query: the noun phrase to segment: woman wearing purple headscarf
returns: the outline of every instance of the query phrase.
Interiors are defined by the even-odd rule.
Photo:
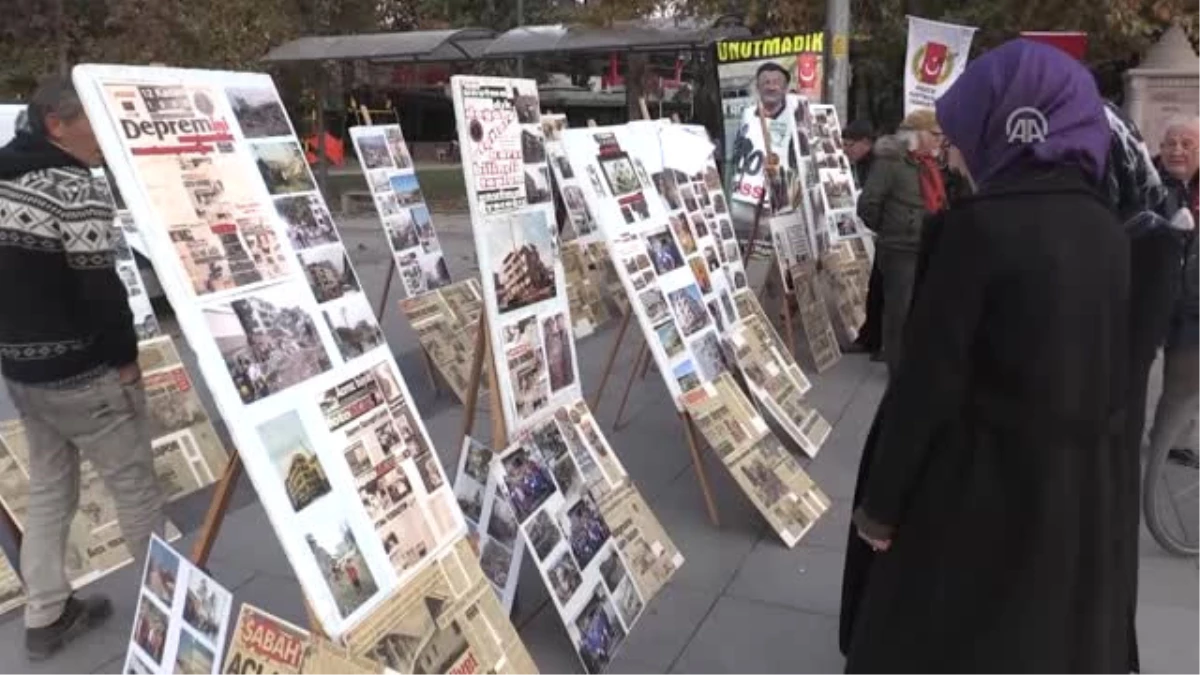
[[[1097,188],[1104,172],[1110,136],[1103,105],[1089,72],[1057,48],[1017,39],[977,58],[937,104],[937,118],[949,141],[959,148],[978,190],[930,223],[937,240],[926,242],[921,279],[906,326],[904,360],[890,385],[862,459],[843,589],[843,643],[849,672],[1129,672],[1133,661],[1133,614],[1136,571],[1138,457],[1122,440],[1127,368],[1129,239]]]

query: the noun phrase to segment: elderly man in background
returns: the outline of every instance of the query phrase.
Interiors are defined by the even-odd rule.
[[[29,493],[20,567],[26,584],[26,648],[30,660],[47,659],[73,639],[102,623],[112,612],[107,598],[75,598],[65,570],[66,540],[79,503],[81,461],[86,458],[98,471],[115,501],[118,522],[126,544],[136,561],[144,558],[151,533],[161,531],[163,497],[155,475],[147,425],[146,401],[138,364],[138,345],[125,289],[115,270],[113,204],[106,188],[91,173],[104,159],[71,80],[63,78],[45,81],[29,100],[27,125],[0,153],[0,289],[0,370],[24,426],[29,444]]]
[[[947,207],[947,195],[939,160],[943,147],[943,135],[932,110],[919,110],[907,115],[896,135],[881,137],[874,145],[874,164],[858,200],[857,214],[876,235],[876,257],[882,278],[883,296],[882,340],[883,354],[890,377],[894,377],[902,357],[902,336],[912,294],[924,218]]]

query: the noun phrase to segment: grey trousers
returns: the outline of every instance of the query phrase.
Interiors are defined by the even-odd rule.
[[[1153,427],[1150,432],[1148,453],[1163,452],[1174,447],[1189,447],[1193,442],[1186,432],[1194,432],[1193,427],[1196,423],[1200,396],[1200,351],[1196,346],[1167,349],[1164,353],[1162,394],[1157,404]]]
[[[912,252],[879,247],[877,251],[880,272],[884,294],[882,324],[882,338],[883,355],[890,377],[894,377],[901,361],[904,327],[910,307],[914,287],[918,255],[916,251]]]
[[[152,531],[161,534],[163,523],[163,496],[154,471],[152,451],[146,423],[146,396],[141,384],[122,385],[114,369],[86,383],[67,388],[40,387],[7,381],[8,390],[25,426],[29,448],[29,495],[20,567],[28,592],[24,623],[31,629],[53,623],[60,615],[72,590],[65,571],[65,553],[69,530],[79,504],[81,458],[91,461],[115,502],[119,525],[127,548],[138,565],[144,560]]]

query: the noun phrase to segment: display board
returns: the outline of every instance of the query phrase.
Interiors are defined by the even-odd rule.
[[[661,373],[676,404],[680,395],[704,380],[710,380],[726,368],[718,339],[738,317],[731,293],[748,285],[715,163],[711,158],[712,144],[707,144],[707,162],[693,164],[694,145],[703,142],[678,124],[636,123],[629,125],[566,130],[563,145],[575,173],[591,177],[582,188],[608,243],[609,252]]]
[[[15,135],[17,122],[21,114],[26,108],[26,104],[0,104],[0,144],[7,144]]]
[[[813,222],[824,223],[824,234],[817,234],[823,240],[817,247],[818,252],[825,253],[831,243],[867,236],[867,231],[856,215],[856,206],[860,188],[855,183],[849,160],[845,153],[841,133],[841,126],[834,105],[810,105],[811,122],[807,131],[810,135],[814,158],[818,171],[821,200]]]
[[[351,656],[348,650],[249,604],[242,604],[227,652],[222,673],[256,675],[263,673],[298,675],[336,673],[347,675],[369,675],[384,672],[383,666],[377,662]]]
[[[283,548],[323,629],[335,639],[361,620],[465,533],[465,525],[408,391],[349,262],[270,77],[258,74],[137,67],[84,65],[74,69],[75,84],[121,192],[139,225],[159,278]],[[306,273],[308,262],[345,260],[336,282]]]
[[[588,673],[602,673],[649,602],[683,563],[683,558],[628,478],[626,471],[603,437],[585,404],[581,400],[570,408],[561,408],[503,451],[490,467],[502,484],[502,492],[507,498],[570,639]]]
[[[420,295],[400,300],[400,307],[417,334],[422,347],[460,401],[466,401],[471,368],[475,353],[478,321],[483,311],[482,294],[478,280],[468,279]],[[486,379],[479,384],[486,389]]]
[[[737,483],[787,546],[794,547],[831,505],[830,500],[804,471],[794,457],[786,450],[739,388],[728,372],[711,382],[706,382],[684,395],[684,402],[696,425],[729,470]]]
[[[454,484],[455,497],[465,516],[471,541],[478,554],[479,564],[507,613],[511,613],[525,549],[517,544],[518,526],[509,499],[501,492],[500,483],[489,471],[495,455],[491,449],[471,437],[464,438]]]
[[[463,166],[489,327],[490,346],[496,358],[499,393],[510,437],[524,429],[542,410],[551,410],[581,396],[564,273],[559,248],[549,169],[535,80],[456,76],[451,81],[463,158]]]
[[[130,643],[123,672],[169,675],[173,673],[212,674],[223,672],[221,658],[232,608],[232,594],[157,536],[152,536],[140,584]]]
[[[575,339],[580,339],[591,334],[600,326],[606,323],[614,316],[606,300],[611,287],[607,282],[606,271],[612,267],[603,242],[585,244],[575,240],[563,241],[560,249]],[[624,298],[624,292],[618,290],[615,298]]]
[[[345,637],[351,656],[375,661],[395,673],[537,673],[536,667],[479,566],[475,551],[467,538],[460,538],[453,547],[438,555],[433,564],[427,565],[371,618],[354,627]],[[342,672],[337,669],[313,672]]]
[[[545,114],[540,118],[545,140],[546,151],[556,187],[562,200],[567,217],[570,236],[563,239],[577,242],[582,246],[603,241],[603,236],[589,207],[580,186],[583,178],[574,172],[562,146],[562,133],[567,128],[566,115],[557,115]]]
[[[354,143],[402,283],[405,297],[412,297],[450,284],[450,276],[432,220],[431,214],[422,194],[415,171],[413,160],[398,124],[350,127],[350,134]]]

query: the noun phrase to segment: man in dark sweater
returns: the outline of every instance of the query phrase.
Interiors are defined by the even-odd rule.
[[[91,169],[102,164],[101,152],[77,95],[68,78],[44,82],[29,102],[27,127],[0,151],[0,289],[0,369],[28,436],[29,494],[20,564],[26,587],[26,646],[30,659],[44,659],[112,614],[110,603],[104,597],[74,598],[65,570],[65,551],[70,525],[79,505],[80,461],[88,459],[104,480],[116,506],[118,520],[128,549],[137,561],[144,558],[151,532],[161,531],[163,497],[156,480],[146,422],[146,402],[139,371],[137,342],[125,290],[114,268],[113,205],[107,189],[92,176]]]

